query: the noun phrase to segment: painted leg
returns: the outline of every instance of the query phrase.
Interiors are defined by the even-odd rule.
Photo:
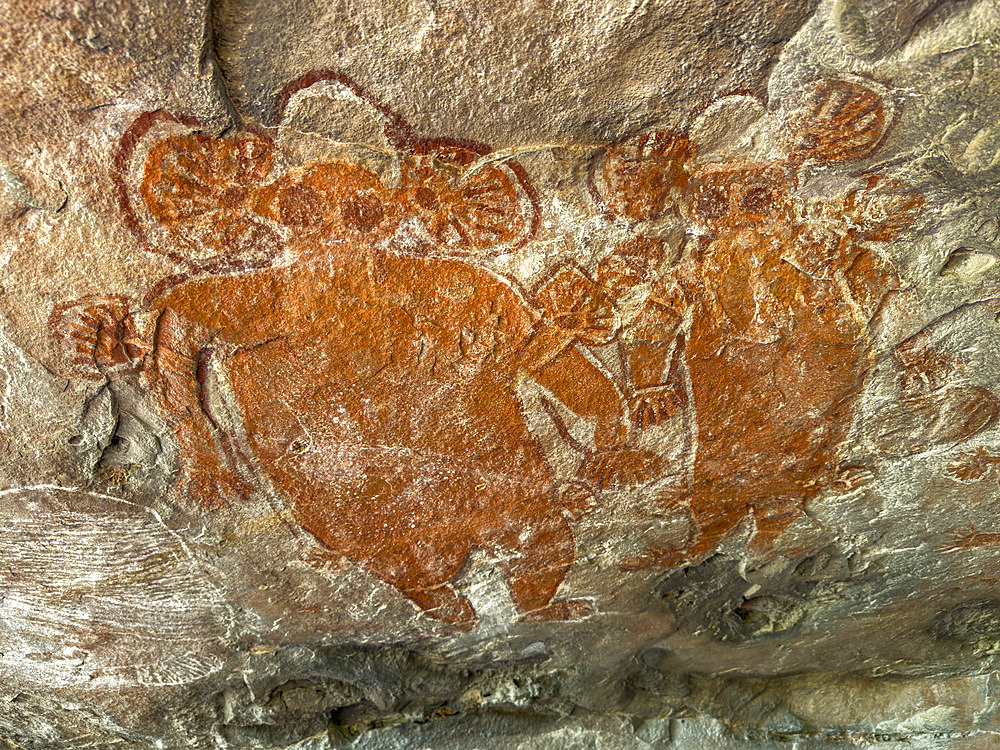
[[[471,629],[476,621],[476,615],[468,599],[455,591],[451,582],[425,588],[419,587],[407,589],[401,589],[403,594],[413,601],[430,616],[445,623],[456,625],[464,629]]]
[[[501,566],[506,572],[513,602],[523,612],[522,621],[574,620],[586,617],[593,613],[593,607],[587,600],[570,599],[553,602],[552,599],[576,559],[576,543],[568,521],[558,515],[541,522],[519,546],[520,551],[517,555],[502,562]],[[516,541],[516,533],[511,533],[510,541]]]
[[[532,372],[536,380],[551,392],[574,413],[581,418],[595,424],[595,440],[598,450],[621,444],[624,440],[627,430],[624,421],[625,414],[622,396],[611,380],[575,346],[565,350],[543,368]]]
[[[649,546],[645,552],[621,566],[622,570],[633,571],[656,567],[671,568],[696,564],[712,554],[731,534],[747,515],[749,509],[745,502],[732,497],[715,494],[710,489],[696,488],[676,488],[661,495],[657,501],[661,515],[686,512],[690,515],[691,530],[685,544],[680,548],[665,544],[654,544]]]
[[[662,463],[657,455],[649,451],[628,449],[624,446],[628,431],[621,394],[607,376],[578,349],[574,347],[566,350],[541,370],[533,374],[536,380],[551,392],[574,413],[595,425],[594,437],[596,450],[587,455],[579,471],[579,477],[598,489],[639,485],[655,477],[661,471]]]
[[[787,498],[771,504],[766,507],[754,507],[753,512],[756,527],[756,531],[749,543],[749,548],[753,551],[763,553],[772,552],[774,544],[783,531],[802,514],[802,509],[805,498]]]
[[[365,564],[382,579],[397,588],[430,616],[440,621],[470,630],[476,621],[475,612],[467,599],[455,591],[453,581],[460,574],[469,554],[469,545],[457,542],[450,544],[442,543],[434,550],[422,549],[404,539],[399,539],[389,548],[367,550]]]
[[[654,517],[675,519],[683,517],[687,517],[688,529],[687,538],[681,546],[660,541],[651,542],[643,552],[621,564],[620,569],[626,572],[631,572],[656,567],[671,568],[683,564],[685,560],[685,551],[694,538],[696,527],[690,508],[691,494],[690,484],[686,482],[680,485],[662,491],[653,499]]]
[[[468,538],[453,538],[443,529],[411,529],[402,523],[389,525],[402,517],[402,509],[394,501],[391,475],[367,476],[341,486],[330,486],[325,493],[308,495],[309,482],[284,485],[285,492],[292,500],[296,520],[332,552],[366,568],[379,578],[398,590],[432,617],[446,623],[471,626],[475,621],[475,613],[468,601],[454,590],[453,581],[461,572],[471,550]]]
[[[172,422],[179,455],[180,475],[171,492],[193,506],[213,509],[237,503],[252,496],[255,489],[233,470],[234,457],[227,454],[228,446],[208,407],[205,389],[205,351],[199,346],[206,334],[201,328],[182,319],[170,310],[165,310],[156,321],[151,338],[154,344],[146,374],[151,390],[167,418]]]

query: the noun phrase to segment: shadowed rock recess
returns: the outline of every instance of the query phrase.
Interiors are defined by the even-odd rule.
[[[995,0],[510,0],[0,0],[0,688],[0,747],[23,750],[110,748],[483,749],[1000,748],[1000,9]]]

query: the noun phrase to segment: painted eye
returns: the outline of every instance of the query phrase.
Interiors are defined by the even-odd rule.
[[[774,203],[774,198],[771,190],[764,187],[759,187],[746,191],[741,198],[741,206],[746,212],[760,214],[767,213]]]
[[[422,186],[415,191],[415,200],[420,207],[426,210],[437,210],[439,207],[439,200],[437,195],[430,187]]]
[[[709,188],[698,192],[695,207],[698,217],[705,221],[712,222],[717,221],[726,215],[729,210],[729,202],[726,193],[720,188]]]
[[[320,199],[314,190],[309,187],[301,185],[292,185],[280,193],[278,201],[279,214],[282,224],[293,226],[306,226],[315,225],[321,222],[323,214],[323,207]]]
[[[348,227],[364,234],[369,233],[378,227],[384,216],[384,210],[381,202],[375,195],[357,195],[347,200],[342,213],[344,224]]]

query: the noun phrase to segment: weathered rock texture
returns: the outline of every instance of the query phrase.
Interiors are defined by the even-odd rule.
[[[0,10],[4,57],[0,165],[0,734],[9,748],[671,748],[992,747],[999,730],[1000,522],[1000,344],[1000,11],[993,0],[742,0],[728,3],[229,0],[5,0]]]

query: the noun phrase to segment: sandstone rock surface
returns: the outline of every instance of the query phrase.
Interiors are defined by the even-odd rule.
[[[278,0],[3,0],[0,198],[0,741],[13,748],[677,748],[990,747],[999,729],[1000,566],[1000,275],[1000,11],[993,0],[747,0],[729,3]]]

